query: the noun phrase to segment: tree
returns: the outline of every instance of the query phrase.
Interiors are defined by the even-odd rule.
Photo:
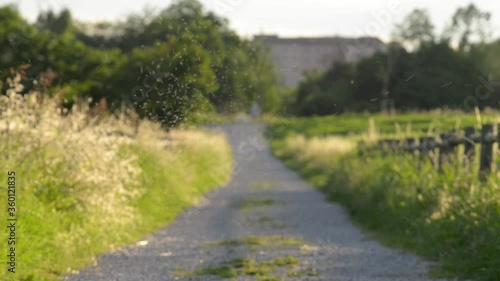
[[[353,106],[352,94],[355,90],[356,85],[354,84],[355,74],[355,70],[354,65],[345,63],[335,63],[331,68],[324,73],[313,72],[308,74],[304,80],[299,85],[297,91],[297,97],[295,107],[299,115],[306,116],[339,114],[345,112]]]
[[[170,7],[163,11],[162,13],[165,17],[186,22],[188,22],[202,18],[204,16],[203,7],[201,3],[196,0],[174,0]]]
[[[371,57],[361,60],[356,67],[356,88],[353,94],[353,100],[356,103],[351,106],[357,110],[362,110],[364,109],[372,111],[376,111],[380,109],[380,102],[385,98],[388,91],[390,77],[386,80],[386,74],[392,73],[381,71],[384,69],[389,57],[386,53],[378,53]],[[376,75],[378,73],[381,75]]]
[[[246,88],[249,103],[245,106],[247,110],[252,102],[258,102],[262,107],[265,112],[276,112],[282,105],[281,101],[282,97],[279,95],[277,83],[277,75],[269,53],[267,49],[255,42],[248,42],[245,48],[249,54],[250,58],[248,66],[244,66],[247,70],[246,72],[243,68],[241,73],[249,77]]]
[[[8,73],[9,68],[29,63],[30,57],[36,54],[32,45],[31,46],[32,39],[36,34],[36,30],[24,20],[14,6],[6,6],[1,8],[0,9],[0,61],[2,69],[3,70],[0,76],[3,80]]]
[[[380,62],[378,65],[379,68],[377,72],[374,72],[379,74],[378,77],[382,84],[380,91],[380,96],[375,99],[380,98],[380,111],[388,113],[394,111],[394,102],[390,91],[392,79],[395,74],[395,69],[400,61],[401,55],[407,53],[403,46],[396,42],[388,43],[386,54],[378,54],[374,56],[380,58]]]
[[[276,110],[281,100],[277,92],[273,67],[263,51],[250,41],[241,38],[229,28],[228,21],[212,13],[205,13],[200,3],[195,0],[179,0],[161,12],[130,16],[126,21],[119,23],[101,22],[93,25],[72,22],[70,11],[65,10],[58,14],[51,11],[43,12],[34,25],[22,19],[18,12],[12,7],[0,8],[0,61],[2,65],[0,76],[8,75],[9,68],[30,63],[26,71],[25,91],[31,90],[46,73],[50,73],[52,92],[64,93],[69,101],[76,97],[92,97],[96,102],[105,96],[112,108],[120,108],[121,102],[133,103],[142,116],[157,120],[168,126],[175,126],[187,119],[192,111],[215,108],[222,113],[229,113],[248,109],[253,102],[258,101],[266,111]]]
[[[474,88],[466,85],[473,85],[476,83],[478,70],[475,62],[469,57],[452,49],[446,42],[437,44],[429,45],[416,52],[404,57],[399,63],[405,66],[400,66],[401,71],[398,77],[394,81],[391,91],[397,108],[404,109],[415,109],[415,108],[428,110],[445,106],[453,108],[461,108],[465,99],[469,96],[474,94]]]
[[[141,116],[157,121],[169,127],[178,125],[188,119],[191,114],[209,105],[206,96],[216,90],[218,86],[213,72],[210,68],[210,56],[198,44],[194,44],[195,40],[187,34],[181,37],[173,37],[166,43],[159,43],[154,46],[142,49],[135,49],[129,58],[117,71],[115,78],[111,80],[114,98],[113,103],[117,107],[123,102],[133,105]]]
[[[41,29],[46,29],[51,31],[57,34],[62,34],[68,31],[72,28],[72,17],[70,12],[68,9],[64,9],[57,15],[51,10],[44,12],[40,13],[38,17],[36,22],[36,26]]]
[[[408,45],[413,48],[420,48],[423,44],[430,43],[434,41],[434,26],[431,21],[427,10],[423,9],[416,9],[406,16],[402,23],[396,25],[395,31],[392,33],[395,39],[403,43]]]
[[[210,56],[210,67],[216,77],[218,89],[208,94],[209,99],[219,113],[231,113],[248,109],[253,101],[258,101],[266,111],[276,110],[280,99],[277,93],[274,68],[267,58],[261,47],[241,38],[229,28],[228,21],[210,12],[205,13],[201,4],[195,0],[177,0],[171,6],[148,18],[143,15],[137,15],[128,18],[122,28],[122,36],[111,38],[103,43],[102,37],[94,40],[86,35],[79,36],[85,41],[106,46],[117,46],[127,54],[138,48],[147,48],[159,42],[167,42],[172,38],[179,38],[187,34],[193,39],[193,44],[199,45]]]
[[[500,60],[500,38],[494,42],[483,46],[479,46],[473,50],[478,53],[476,57],[481,63],[481,72],[492,76],[492,79],[495,79],[495,81],[500,81],[500,64],[498,63]]]
[[[459,8],[453,16],[451,25],[449,26],[444,35],[446,40],[451,40],[455,39],[458,40],[458,46],[460,51],[464,51],[469,50],[472,41],[477,41],[484,42],[489,35],[488,31],[488,27],[491,16],[489,12],[480,11],[474,4],[471,4],[466,7]]]

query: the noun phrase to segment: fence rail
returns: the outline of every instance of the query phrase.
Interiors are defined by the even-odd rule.
[[[383,155],[389,152],[399,153],[402,152],[418,153],[420,159],[423,161],[427,158],[430,158],[433,164],[437,167],[440,172],[443,172],[445,166],[449,164],[453,161],[453,156],[458,156],[458,146],[464,145],[463,154],[463,166],[470,171],[476,158],[476,145],[480,144],[479,171],[478,175],[481,181],[486,181],[489,174],[491,174],[494,156],[494,143],[500,143],[500,125],[495,125],[487,124],[482,126],[481,131],[476,133],[475,127],[466,127],[463,131],[453,130],[446,133],[439,134],[439,137],[426,137],[398,139],[386,139],[378,141],[378,145],[372,148],[381,150]],[[364,150],[369,149],[364,142],[360,142],[360,148]]]

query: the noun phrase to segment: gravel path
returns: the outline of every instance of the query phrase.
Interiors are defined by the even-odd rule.
[[[323,195],[301,180],[296,174],[285,168],[281,162],[273,157],[261,135],[263,127],[259,125],[235,124],[216,128],[225,132],[234,150],[235,170],[231,181],[227,186],[207,195],[203,203],[178,216],[175,222],[151,235],[146,236],[143,241],[116,252],[102,256],[96,266],[82,271],[76,275],[67,276],[65,280],[125,280],[129,281],[166,280],[221,280],[226,272],[238,275],[231,280],[323,280],[354,281],[415,281],[431,280],[426,277],[430,264],[410,255],[397,250],[387,248],[368,238],[352,225],[342,207],[326,202]],[[290,256],[296,257],[289,262],[279,263],[276,259]],[[244,263],[240,259],[248,259]]]

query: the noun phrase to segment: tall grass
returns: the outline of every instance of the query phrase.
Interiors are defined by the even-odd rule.
[[[187,130],[175,130],[168,133],[155,124],[146,121],[140,122],[136,136],[129,120],[123,116],[90,117],[86,103],[81,103],[68,112],[49,99],[42,100],[37,92],[26,96],[17,95],[20,86],[14,84],[7,96],[0,96],[0,182],[6,187],[8,171],[15,171],[17,179],[17,241],[16,245],[17,261],[15,274],[9,273],[6,266],[2,266],[0,276],[8,280],[55,280],[66,274],[95,261],[98,254],[116,249],[124,244],[132,242],[172,220],[179,212],[193,204],[204,192],[221,185],[228,179],[231,169],[230,149],[222,136],[203,131]],[[1,221],[6,222],[7,192],[0,197]],[[10,246],[4,241],[0,246],[0,253],[5,256]],[[1,242],[6,240],[7,231],[0,231]]]
[[[479,183],[476,174],[470,174],[453,166],[449,166],[444,174],[439,174],[429,161],[421,162],[416,155],[404,154],[381,155],[375,152],[359,155],[355,145],[349,144],[349,138],[332,137],[307,139],[300,135],[289,135],[287,138],[273,139],[272,144],[275,154],[285,160],[285,162],[313,184],[326,192],[331,199],[345,205],[355,221],[389,245],[406,248],[426,257],[439,262],[440,268],[434,272],[438,275],[477,279],[478,280],[500,280],[500,186],[499,173],[492,175],[487,183]]]

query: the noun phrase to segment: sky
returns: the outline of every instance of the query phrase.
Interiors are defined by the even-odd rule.
[[[410,12],[416,8],[427,8],[439,33],[450,22],[453,14],[457,8],[473,3],[482,10],[492,12],[492,27],[495,37],[500,37],[500,4],[499,0],[455,0],[451,1],[429,0],[415,1],[411,0],[294,0],[201,0],[205,7],[229,19],[231,27],[241,35],[247,37],[258,34],[275,34],[284,37],[349,36],[347,37],[370,36],[378,37],[385,41],[389,39],[395,23],[399,22]],[[122,18],[131,13],[140,13],[147,6],[156,10],[160,10],[167,7],[172,1],[166,0],[147,0],[143,1],[117,0],[17,0],[16,2],[22,14],[27,18],[33,20],[39,12],[51,8],[55,10],[59,10],[65,7],[69,8],[76,19],[93,21],[102,20],[113,20]],[[12,0],[0,0],[0,4],[12,3]]]

